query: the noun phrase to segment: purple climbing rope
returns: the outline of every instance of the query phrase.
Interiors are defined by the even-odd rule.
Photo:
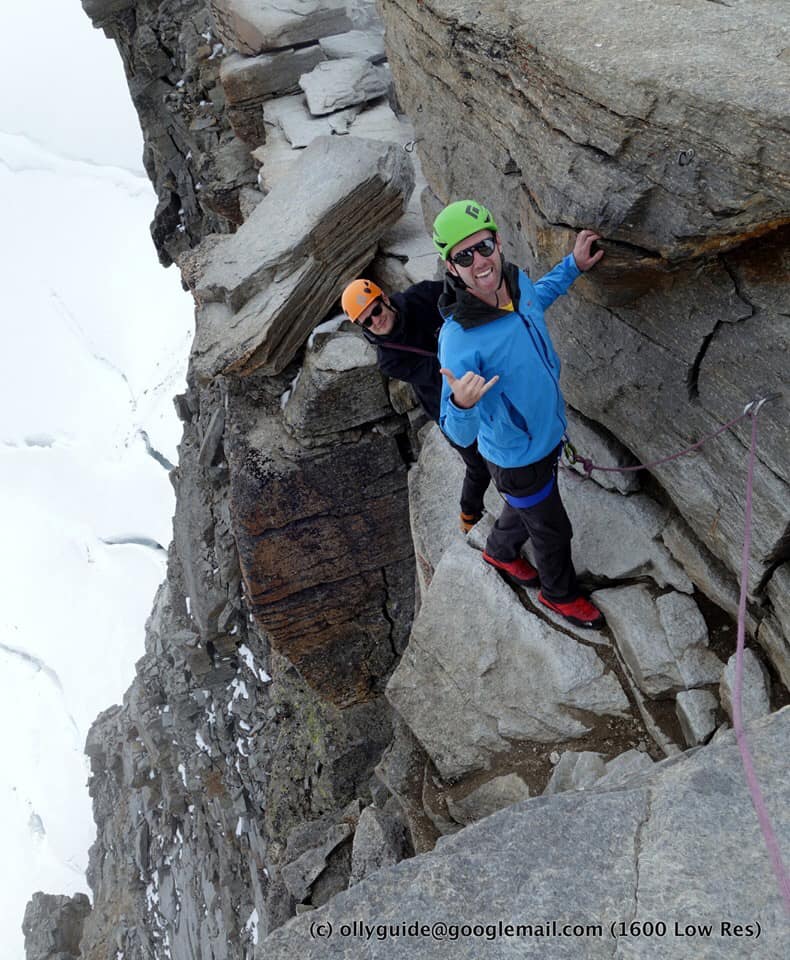
[[[757,436],[757,416],[764,403],[779,398],[777,393],[750,401],[740,415],[691,446],[671,456],[649,463],[626,467],[603,467],[593,464],[589,458],[580,457],[566,438],[564,452],[571,465],[577,462],[583,466],[587,479],[595,469],[604,472],[628,472],[651,468],[677,459],[730,429],[748,416],[753,420],[747,475],[741,578],[737,630],[735,682],[733,694],[733,725],[748,788],[787,913],[790,915],[790,881],[754,769],[753,760],[743,726],[742,709],[743,659],[745,644],[745,621],[751,535],[752,499]]]
[[[754,769],[753,762],[743,725],[742,712],[743,659],[745,639],[745,620],[751,534],[752,497],[755,455],[757,436],[757,415],[760,403],[747,411],[752,418],[752,432],[747,475],[743,548],[737,632],[735,683],[733,695],[733,725],[751,797],[787,913],[790,915],[790,881]]]
[[[630,472],[648,469],[673,461],[700,447],[708,441],[717,437],[724,432],[730,429],[750,414],[753,403],[750,403],[739,416],[730,421],[711,434],[703,438],[694,444],[672,455],[649,463],[626,467],[605,467],[594,464],[591,459],[579,456],[571,444],[566,442],[566,454],[571,464],[578,462],[582,465],[587,477],[591,476],[593,470],[604,472]]]

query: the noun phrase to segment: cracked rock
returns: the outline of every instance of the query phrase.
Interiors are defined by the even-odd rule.
[[[589,733],[592,717],[628,715],[629,703],[616,677],[607,671],[596,652],[526,611],[515,594],[492,569],[481,564],[478,553],[460,542],[449,547],[438,565],[413,628],[409,644],[386,689],[387,698],[412,729],[446,780],[490,766],[496,753],[507,750],[513,742],[527,740],[548,744]]]
[[[756,655],[748,648],[743,653],[742,716],[744,723],[764,716],[770,712],[770,693],[769,680],[764,667]],[[732,654],[722,674],[719,690],[722,706],[731,721],[733,718],[733,701],[736,672],[736,654]]]
[[[716,729],[716,715],[718,708],[718,701],[714,695],[706,690],[679,691],[676,700],[676,712],[686,743],[689,747],[704,743]]]
[[[622,655],[640,688],[647,696],[659,698],[680,690],[717,682],[721,677],[722,664],[708,646],[707,628],[693,598],[673,592],[654,600],[646,586],[635,585],[596,591],[593,595],[594,601],[604,613]]]

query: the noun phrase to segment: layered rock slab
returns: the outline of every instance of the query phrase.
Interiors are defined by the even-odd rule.
[[[626,716],[630,705],[616,677],[608,672],[595,652],[526,611],[514,593],[491,568],[481,566],[478,554],[463,544],[450,545],[438,565],[413,627],[408,647],[386,688],[387,698],[412,729],[445,779],[455,779],[473,770],[489,768],[497,754],[508,750],[513,741],[554,742],[587,734],[601,716]]]
[[[480,149],[501,177],[523,171],[528,180],[531,200],[547,222],[582,227],[597,224],[607,236],[675,260],[730,246],[788,221],[787,194],[790,172],[790,128],[787,122],[788,74],[780,55],[790,44],[790,33],[781,3],[747,2],[710,8],[703,2],[673,5],[671,30],[663,7],[641,4],[637,15],[628,0],[594,0],[578,10],[556,0],[527,5],[513,1],[478,7],[461,0],[445,0],[418,6],[403,0],[384,6],[390,58],[402,103],[416,123],[427,179],[444,201],[467,193],[455,173],[469,161],[474,176],[480,171]]]
[[[442,942],[404,932],[371,951],[371,940],[337,935],[341,925],[365,916],[371,923],[394,924],[415,918],[429,925],[435,922],[465,924],[532,923],[532,930],[499,935],[492,956],[528,958],[545,957],[548,936],[555,954],[573,960],[655,958],[655,940],[625,936],[614,943],[608,933],[613,918],[641,921],[667,917],[668,932],[661,942],[668,956],[682,960],[741,960],[754,955],[755,943],[724,934],[719,921],[760,922],[759,954],[767,960],[783,960],[786,953],[786,920],[742,772],[739,754],[731,734],[719,742],[679,761],[656,765],[640,786],[603,792],[593,790],[525,801],[441,841],[433,852],[405,861],[342,894],[321,911],[293,921],[258,944],[255,960],[284,960],[296,955],[306,958],[421,957],[475,960],[481,956],[481,939],[461,938]],[[780,844],[790,844],[790,772],[782,761],[790,745],[790,712],[785,710],[748,728],[756,765]],[[553,920],[601,924],[601,933],[580,937],[552,937],[550,926],[541,933],[536,926]],[[713,923],[710,937],[676,936],[673,920],[693,917]],[[323,941],[310,937],[316,923],[329,922],[336,933]]]
[[[220,373],[244,376],[254,371],[277,373],[287,365],[312,329],[324,317],[343,288],[372,257],[381,234],[403,213],[413,186],[413,169],[406,153],[394,145],[347,137],[319,137],[311,143],[235,234],[214,244],[196,287],[197,327],[192,356],[193,369],[199,378],[209,380]]]
[[[405,467],[393,439],[373,431],[348,437],[336,447],[311,450],[296,442],[284,428],[280,412],[258,414],[244,402],[232,407],[228,442],[231,511],[250,610],[275,649],[297,667],[304,679],[328,701],[341,707],[375,697],[379,685],[391,669],[411,612],[406,605],[412,552],[407,519]]]
[[[218,32],[227,47],[247,55],[252,55],[318,39],[351,30],[352,24],[347,15],[346,4],[338,0],[280,0],[276,3],[262,3],[255,0],[211,0],[210,6]]]

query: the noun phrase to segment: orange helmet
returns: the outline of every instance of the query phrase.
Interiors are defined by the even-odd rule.
[[[383,296],[383,291],[372,281],[359,278],[347,285],[342,295],[341,301],[342,309],[353,323],[370,303]]]

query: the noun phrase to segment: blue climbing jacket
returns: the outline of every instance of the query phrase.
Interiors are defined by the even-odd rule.
[[[445,320],[439,336],[439,357],[441,366],[448,369],[458,378],[468,371],[476,372],[488,380],[498,374],[499,380],[471,409],[461,409],[453,403],[450,387],[443,379],[440,420],[441,429],[458,445],[467,446],[477,439],[479,450],[486,459],[501,467],[525,466],[543,458],[559,445],[566,428],[564,400],[559,386],[560,360],[553,346],[544,318],[544,310],[568,289],[581,273],[571,253],[534,284],[525,273],[509,263],[504,263],[504,275],[514,307],[512,312],[490,307],[461,288],[449,273],[438,307]]]

